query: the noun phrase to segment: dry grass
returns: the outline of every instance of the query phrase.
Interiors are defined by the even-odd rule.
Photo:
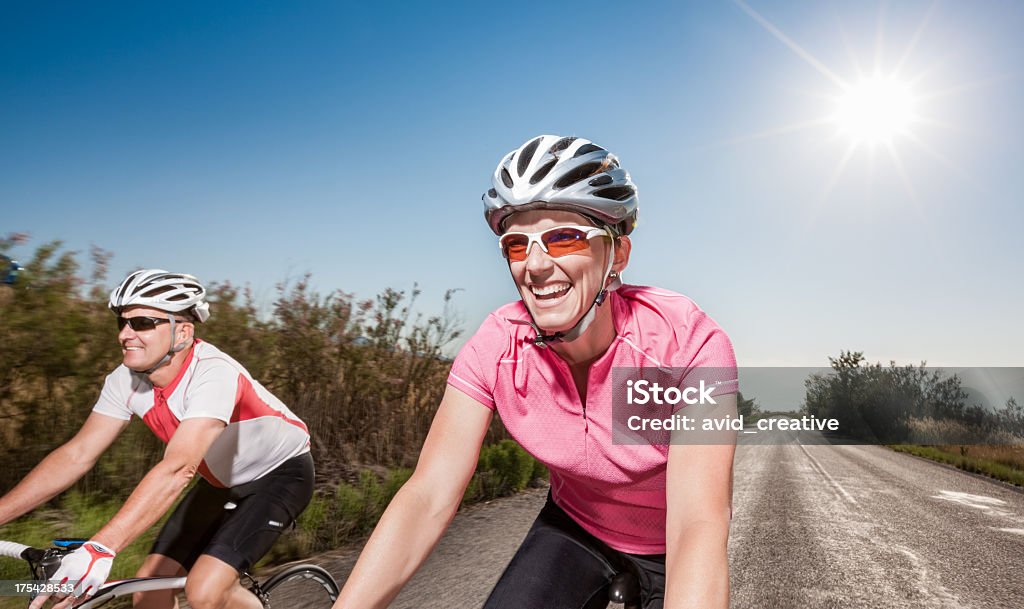
[[[1011,433],[997,429],[980,429],[955,420],[937,420],[933,418],[915,418],[908,421],[908,443],[933,446],[990,445],[995,448],[1000,446],[1009,448],[1018,447],[1024,447],[1024,439]]]
[[[981,460],[993,462],[1024,471],[1024,445],[1009,446],[1005,445],[944,445],[935,447],[945,452],[967,456]]]

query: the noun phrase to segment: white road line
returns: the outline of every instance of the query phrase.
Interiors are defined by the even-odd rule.
[[[840,492],[845,499],[854,505],[858,505],[858,502],[828,473],[806,449],[802,443],[798,445],[811,462],[814,467],[829,481],[834,488]]]

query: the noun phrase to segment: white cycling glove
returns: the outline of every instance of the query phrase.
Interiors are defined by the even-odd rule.
[[[78,581],[71,596],[79,597],[94,595],[105,582],[110,572],[115,553],[103,545],[93,541],[88,541],[62,559],[61,565],[53,576],[50,581],[54,583],[62,583],[66,581]]]

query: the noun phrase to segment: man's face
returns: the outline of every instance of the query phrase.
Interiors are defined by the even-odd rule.
[[[558,257],[552,257],[536,243],[531,244],[525,260],[509,262],[510,270],[523,300],[538,326],[549,333],[571,329],[590,307],[601,285],[608,260],[610,238],[598,236],[589,240],[589,248]],[[592,225],[584,216],[572,212],[551,210],[533,210],[514,214],[507,220],[505,232],[534,233],[565,225]]]
[[[165,321],[173,314],[164,311],[142,306],[131,306],[125,308],[121,313],[121,317],[128,319],[139,317],[147,317],[165,320],[151,329],[134,331],[129,323],[119,330],[118,339],[122,349],[124,366],[135,371],[141,372],[151,369],[166,355],[172,345],[170,324]],[[191,323],[185,320],[179,315],[175,315],[176,320],[175,324],[176,332],[181,332],[181,325]],[[179,336],[176,340],[181,341],[183,337]]]

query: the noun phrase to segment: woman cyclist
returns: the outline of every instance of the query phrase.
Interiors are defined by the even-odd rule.
[[[636,187],[613,154],[585,139],[547,135],[533,138],[502,159],[483,198],[487,223],[496,235],[521,300],[496,309],[461,350],[453,364],[446,391],[425,442],[415,472],[392,501],[366,545],[335,607],[385,607],[424,561],[455,514],[476,465],[481,444],[495,411],[513,437],[550,469],[551,487],[547,502],[485,604],[485,608],[572,609],[606,606],[608,583],[617,572],[630,571],[639,577],[643,607],[728,607],[727,539],[731,514],[733,443],[621,443],[613,440],[613,370],[715,370],[728,376],[714,391],[719,408],[735,409],[735,359],[728,336],[688,298],[666,290],[624,285],[620,278],[628,263],[638,204]]]

